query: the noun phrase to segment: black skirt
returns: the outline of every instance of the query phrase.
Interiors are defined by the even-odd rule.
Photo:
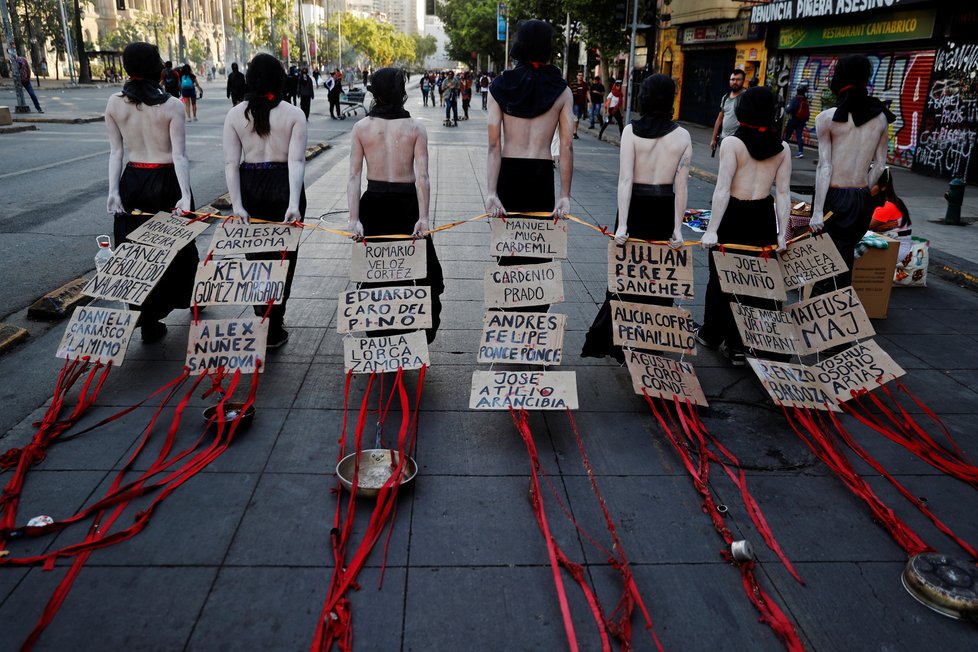
[[[496,193],[507,212],[552,212],[555,204],[554,183],[554,164],[552,160],[511,158],[503,157],[501,161]],[[497,263],[501,266],[538,264],[553,260],[522,256],[500,256]],[[548,217],[526,219],[553,219]]]

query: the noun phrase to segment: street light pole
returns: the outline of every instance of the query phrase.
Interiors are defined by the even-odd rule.
[[[638,13],[638,4],[637,0],[632,0],[632,18],[631,29],[630,50],[628,64],[628,84],[626,90],[626,101],[625,124],[630,124],[630,117],[633,93],[634,77],[634,63]]]
[[[74,64],[74,59],[72,53],[72,46],[67,23],[66,12],[64,4],[64,0],[59,0],[60,10],[64,33],[66,54],[68,59],[70,79],[73,84],[76,83]]]
[[[247,56],[247,45],[245,33],[246,28],[245,15],[245,0],[241,0],[241,49],[242,67],[246,67],[248,59]]]
[[[183,0],[178,0],[178,58],[181,66],[185,61],[184,50],[185,47],[183,27],[182,12],[182,8]]]
[[[15,91],[17,96],[17,104],[15,107],[15,113],[28,113],[30,110],[25,101],[24,92],[19,73],[19,67],[17,64],[17,53],[14,44],[13,34],[6,0],[0,0],[0,12],[2,12],[2,16],[4,31],[4,55],[8,62],[8,66],[14,82]]]

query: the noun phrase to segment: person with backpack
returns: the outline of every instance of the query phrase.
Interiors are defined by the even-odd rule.
[[[791,141],[791,135],[794,134],[796,139],[798,150],[795,158],[798,159],[804,158],[804,143],[803,139],[804,129],[810,116],[810,104],[807,96],[808,88],[807,84],[803,83],[797,88],[795,97],[793,98],[786,111],[790,116],[785,128],[784,141],[790,143]]]
[[[185,109],[187,121],[197,121],[197,100],[203,98],[203,91],[189,64],[184,64],[180,71],[180,90],[182,99]]]
[[[423,74],[419,85],[422,93],[423,99],[423,104],[426,108],[428,106],[428,102],[429,94],[431,90],[431,83],[427,73]]]
[[[176,98],[180,99],[180,75],[177,71],[173,69],[173,65],[171,61],[166,61],[161,76],[161,84],[167,93]]]
[[[30,79],[31,75],[31,69],[29,64],[23,56],[17,56],[16,61],[20,75],[21,85],[31,98],[37,112],[44,113],[40,105],[37,97],[32,87]]]
[[[488,91],[490,82],[489,76],[484,71],[478,80],[482,101],[482,110],[487,110]]]

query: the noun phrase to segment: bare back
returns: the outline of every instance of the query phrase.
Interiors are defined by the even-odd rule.
[[[241,152],[241,162],[250,163],[277,162],[287,162],[294,132],[299,124],[305,125],[305,116],[300,108],[283,101],[271,110],[269,114],[270,133],[263,138],[254,131],[253,117],[244,115],[249,103],[243,102],[230,109],[225,120],[226,130],[230,129],[240,142]]]
[[[570,113],[573,99],[569,89],[565,89],[547,112],[533,118],[520,118],[511,116],[500,111],[502,123],[502,156],[508,158],[541,159],[551,159],[550,143],[560,121],[562,112]]]
[[[391,120],[368,117],[356,123],[353,132],[353,138],[359,141],[367,166],[367,179],[371,180],[398,183],[415,182],[415,151],[420,133],[418,121],[412,118]]]
[[[847,122],[835,122],[833,119],[836,109],[832,108],[820,113],[815,120],[819,143],[820,160],[825,152],[824,144],[829,146],[828,158],[832,168],[828,186],[842,188],[871,186],[870,164],[877,161],[881,142],[885,156],[887,125],[886,117],[882,114],[859,126],[854,125],[851,115]]]
[[[171,128],[177,127],[177,121],[182,125],[185,119],[183,106],[178,99],[170,97],[164,103],[153,106],[143,104],[137,105],[114,93],[109,99],[106,108],[107,128],[111,131],[115,126],[129,152],[129,160],[134,162],[149,163],[173,163],[173,148],[171,136]]]
[[[623,134],[622,147],[632,146],[634,155],[633,172],[633,183],[662,185],[660,184],[673,184],[682,156],[690,146],[690,137],[688,131],[680,127],[659,138],[643,138],[635,136],[630,130],[630,125],[625,129],[632,138],[626,138]]]
[[[729,195],[742,200],[756,200],[770,196],[772,187],[775,183],[779,169],[786,161],[790,164],[790,149],[786,144],[780,153],[760,161],[752,158],[743,142],[735,136],[722,139],[720,149],[720,167],[718,178],[725,174],[725,163],[729,163],[731,156],[736,166],[735,171],[730,178]]]

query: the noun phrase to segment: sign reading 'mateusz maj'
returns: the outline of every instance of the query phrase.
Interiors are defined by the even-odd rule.
[[[519,256],[545,258],[566,258],[568,229],[566,220],[555,223],[552,219],[506,217],[505,219],[492,219],[491,224],[491,256]]]
[[[286,250],[293,251],[297,249],[302,229],[281,223],[264,223],[260,224],[226,224],[216,228],[208,249],[216,255],[227,255],[253,253],[273,251],[278,252]]]
[[[484,281],[486,308],[506,308],[558,303],[564,300],[561,264],[556,262],[542,264],[492,267],[486,271]]]
[[[427,266],[426,245],[424,240],[413,241],[408,240],[394,242],[372,243],[368,242],[352,243],[350,277],[353,282],[387,282],[423,279],[427,274]]]
[[[608,251],[608,288],[611,292],[653,296],[684,298],[693,298],[693,268],[691,251],[686,248],[672,249],[667,246],[628,241],[623,246],[610,241]]]
[[[562,348],[566,315],[552,313],[488,311],[485,316],[478,354],[478,362],[485,363],[559,365],[562,358]]]
[[[117,247],[113,255],[86,285],[82,294],[95,298],[122,302],[140,306],[161,278],[178,252],[173,249],[162,249],[134,243],[123,243]]]
[[[576,372],[542,371],[474,371],[470,396],[470,409],[502,410],[515,409],[538,410],[561,410],[578,408],[578,400],[576,382]]]
[[[267,339],[268,324],[259,317],[250,317],[237,319],[217,320],[203,320],[191,323],[186,360],[186,365],[192,375],[200,375],[208,371],[222,368],[230,372],[253,373],[263,373]]]
[[[269,303],[280,304],[283,300],[289,261],[249,261],[229,259],[209,262],[198,266],[192,294],[193,302],[201,306],[224,304],[229,305],[248,305]]]
[[[337,332],[342,333],[388,329],[417,329],[430,328],[432,324],[431,303],[431,292],[428,286],[390,286],[341,292],[338,301],[338,311]]]
[[[796,327],[799,340],[796,346],[802,354],[812,353],[875,335],[875,331],[855,291],[850,286],[811,299],[786,306],[785,311],[790,316]]]
[[[425,331],[417,331],[408,334],[362,338],[348,337],[344,338],[344,360],[345,370],[357,374],[395,372],[400,368],[406,370],[417,369],[430,364],[430,360]]]
[[[80,306],[73,312],[55,356],[61,359],[72,359],[87,358],[92,362],[111,363],[116,366],[122,363],[140,312],[88,306]]]
[[[208,228],[208,224],[202,221],[198,222],[191,222],[188,218],[178,217],[166,212],[160,212],[132,231],[126,238],[130,241],[164,249],[178,250],[195,241],[196,237]]]

